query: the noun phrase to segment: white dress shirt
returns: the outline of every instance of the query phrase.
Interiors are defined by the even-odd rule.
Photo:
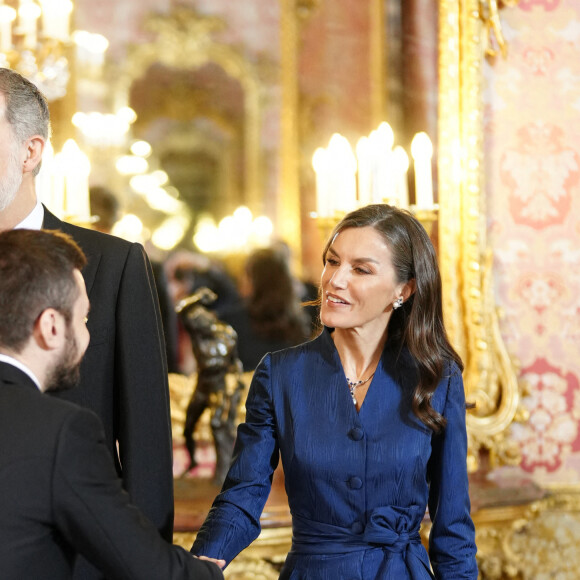
[[[23,229],[40,230],[42,227],[44,216],[44,208],[42,204],[38,198],[36,204],[34,208],[29,215],[25,217],[23,221],[16,225],[14,229]]]

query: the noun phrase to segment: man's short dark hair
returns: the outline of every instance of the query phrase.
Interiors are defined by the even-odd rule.
[[[10,125],[15,138],[20,144],[35,135],[40,135],[47,141],[50,136],[50,117],[48,105],[45,97],[35,85],[27,79],[13,70],[0,67],[0,93],[4,95],[6,106],[5,116]],[[32,173],[36,176],[40,169],[40,162]]]
[[[73,306],[78,296],[78,287],[73,273],[75,269],[81,270],[86,263],[86,258],[77,244],[67,235],[60,232],[17,229],[0,233],[0,346],[17,353],[21,351],[32,334],[35,322],[44,310],[51,307],[62,313],[68,324],[71,320]]]

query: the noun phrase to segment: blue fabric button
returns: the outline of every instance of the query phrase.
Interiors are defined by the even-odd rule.
[[[348,432],[348,436],[353,440],[356,441],[360,441],[363,437],[364,433],[362,429],[357,427],[355,427]]]
[[[354,476],[355,477],[351,477],[349,481],[349,485],[351,489],[359,489],[361,488],[363,484],[362,480],[358,477]]]
[[[351,526],[351,532],[354,534],[360,534],[362,533],[364,529],[364,525],[359,521],[355,521]]]

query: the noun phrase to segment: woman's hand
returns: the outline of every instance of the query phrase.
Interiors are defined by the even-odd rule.
[[[204,556],[194,556],[200,560],[204,560],[212,562],[219,566],[221,570],[222,569],[226,566],[226,561],[222,559],[217,559]]]

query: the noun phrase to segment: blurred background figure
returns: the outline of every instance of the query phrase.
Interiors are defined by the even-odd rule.
[[[89,190],[89,196],[91,216],[98,218],[93,224],[93,229],[110,234],[114,225],[120,219],[120,204],[117,198],[113,192],[107,188],[102,186],[92,186]]]
[[[318,303],[319,291],[319,286],[318,281],[314,282],[299,278],[294,275],[293,282],[296,288],[296,293],[302,303],[303,308],[310,322],[310,334],[312,337],[318,334],[322,328],[319,316],[320,308]],[[290,247],[284,240],[279,240],[272,243],[272,248],[280,253],[282,257],[286,260],[288,267],[292,272],[292,255]]]
[[[248,257],[241,278],[239,287],[242,301],[220,312],[219,318],[234,328],[238,335],[238,354],[245,371],[253,371],[264,354],[298,344],[310,338],[311,334],[309,317],[303,309],[295,280],[291,274],[287,258],[283,252],[273,248],[257,249]]]
[[[201,254],[184,250],[180,250],[168,257],[164,264],[165,272],[168,282],[169,291],[173,306],[177,305],[180,301],[190,296],[202,288],[207,288],[216,294],[215,301],[207,306],[221,320],[221,312],[240,302],[241,298],[234,280],[220,263]],[[197,370],[196,361],[192,353],[192,346],[189,334],[178,318],[178,361],[177,365],[179,373],[189,375]]]
[[[174,304],[202,288],[210,288],[217,296],[215,302],[208,306],[212,310],[219,316],[221,311],[240,301],[240,296],[235,281],[220,262],[213,260],[202,254],[184,250],[180,250],[171,255],[165,262],[165,267]]]

